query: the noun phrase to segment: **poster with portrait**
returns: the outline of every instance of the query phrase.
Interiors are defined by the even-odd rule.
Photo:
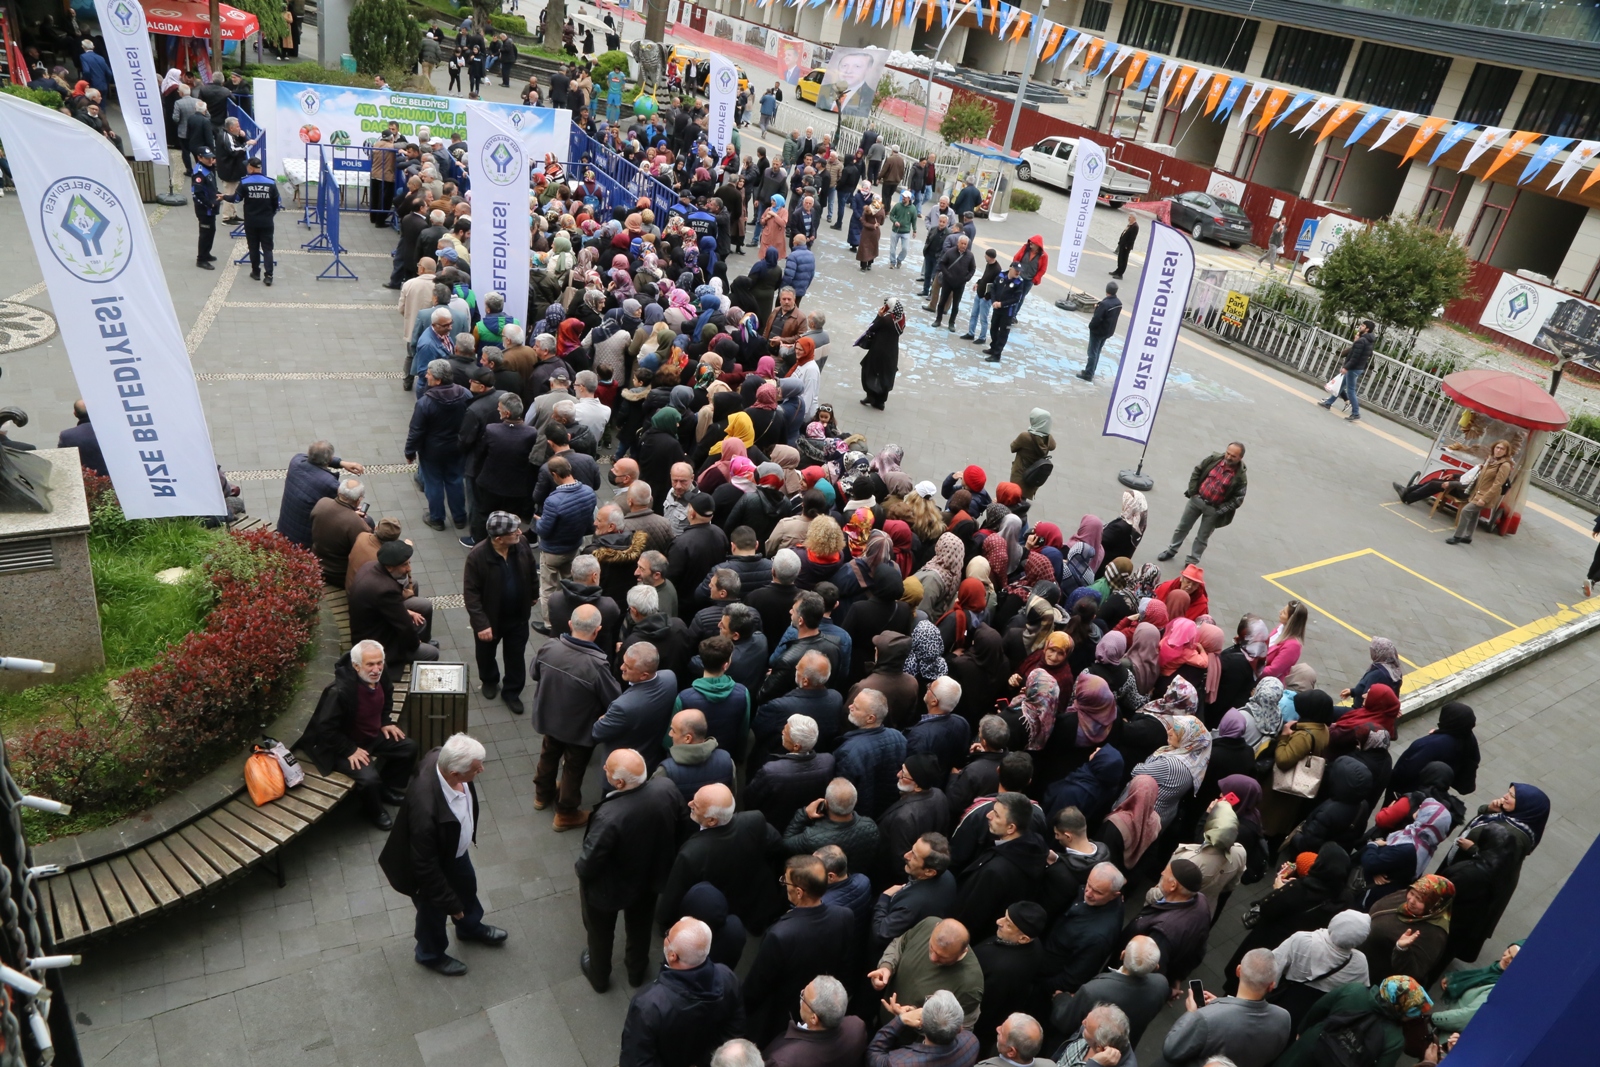
[[[823,78],[818,103],[826,110],[839,111],[848,116],[867,117],[871,112],[876,87],[886,68],[889,55],[888,50],[874,47],[859,48],[837,47],[833,53]]]
[[[811,47],[808,42],[789,36],[773,33],[768,36],[766,49],[776,59],[780,80],[788,85],[795,85],[811,71],[813,65],[810,61]]]

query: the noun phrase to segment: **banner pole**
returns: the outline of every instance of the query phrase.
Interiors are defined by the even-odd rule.
[[[1152,477],[1142,472],[1142,465],[1148,449],[1148,437],[1145,442],[1136,468],[1132,470],[1124,469],[1119,472],[1118,477],[1119,483],[1130,489],[1142,491],[1151,491],[1155,485]]]

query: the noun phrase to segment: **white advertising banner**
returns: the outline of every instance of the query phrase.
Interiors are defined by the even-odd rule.
[[[122,507],[129,518],[226,515],[227,510],[194,373],[143,207],[128,164],[109,141],[62,114],[8,95],[0,95],[0,141],[29,149],[8,154],[29,231],[81,395],[84,400]]]
[[[166,136],[159,85],[160,75],[153,63],[143,7],[137,0],[95,0],[95,9],[103,31],[123,116],[128,128],[129,144],[136,160],[167,164]]]
[[[1364,223],[1335,213],[1329,213],[1318,220],[1314,236],[1306,256],[1313,258],[1325,258],[1330,254],[1351,234],[1365,228]]]
[[[1145,265],[1133,307],[1102,435],[1119,437],[1143,444],[1148,442],[1181,326],[1195,267],[1194,249],[1183,232],[1158,221],[1152,221]]]
[[[1567,359],[1577,359],[1593,365],[1600,361],[1600,306],[1563,291],[1506,272],[1501,274],[1493,295],[1486,303],[1479,322],[1484,326]]]
[[[735,109],[739,86],[738,72],[734,62],[713,51],[710,55],[710,71],[707,86],[708,109],[707,122],[708,141],[714,152],[720,155],[726,148],[731,138],[735,122]]]
[[[505,300],[504,313],[526,326],[530,267],[529,160],[519,133],[486,107],[475,103],[467,108],[467,138],[471,151],[469,171],[472,177],[472,203],[474,219],[472,238],[474,286],[480,294],[499,292]]]
[[[1088,138],[1079,138],[1075,153],[1074,175],[1062,238],[1058,267],[1059,272],[1066,277],[1075,277],[1079,267],[1106,167],[1105,149]]]

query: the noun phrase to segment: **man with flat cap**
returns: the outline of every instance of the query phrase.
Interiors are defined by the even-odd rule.
[[[352,643],[371,638],[383,646],[389,672],[396,675],[406,662],[439,660],[439,649],[431,639],[431,602],[417,597],[407,598],[413,548],[409,542],[397,539],[382,544],[374,561],[362,565],[346,582]]]
[[[498,694],[515,714],[524,713],[520,695],[526,681],[526,650],[532,604],[537,593],[537,569],[535,552],[522,536],[518,517],[506,511],[492,511],[485,521],[487,537],[470,551],[464,566],[463,588],[465,605],[475,640],[476,661],[484,698],[493,700]],[[496,660],[497,647],[503,651],[504,674]]]

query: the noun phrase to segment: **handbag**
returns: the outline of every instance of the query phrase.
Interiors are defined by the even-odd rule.
[[[263,736],[259,745],[277,760],[281,771],[286,788],[292,788],[303,783],[305,776],[304,769],[298,764],[298,760],[282,742],[267,736]]]
[[[1272,785],[1273,791],[1313,799],[1319,791],[1326,764],[1325,758],[1313,754],[1307,756],[1293,766],[1286,769],[1275,765],[1273,769]]]

